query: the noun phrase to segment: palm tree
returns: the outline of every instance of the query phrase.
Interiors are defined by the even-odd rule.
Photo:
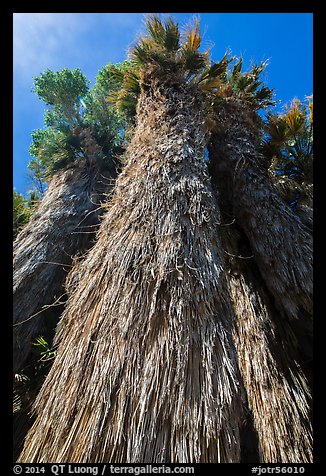
[[[37,206],[39,199],[38,195],[33,191],[29,191],[29,197],[25,198],[22,194],[18,193],[14,189],[13,194],[13,238],[15,239],[18,233],[24,226],[28,221],[31,215]]]
[[[226,268],[229,274],[228,287],[235,314],[234,338],[240,370],[247,396],[248,408],[257,437],[259,458],[261,462],[269,463],[312,462],[312,435],[310,406],[311,396],[308,382],[300,365],[301,353],[297,347],[296,338],[288,322],[281,319],[263,282],[243,233],[235,224],[222,226],[221,235],[222,245],[226,255]]]
[[[305,365],[305,360],[311,360],[311,341],[307,340],[307,330],[311,332],[310,321],[303,318],[295,291],[304,284],[297,283],[294,272],[298,273],[312,257],[303,255],[311,246],[311,236],[300,220],[284,202],[270,181],[267,170],[269,161],[261,154],[262,132],[262,122],[256,111],[270,101],[270,91],[263,89],[257,77],[263,69],[263,65],[244,75],[240,75],[241,59],[235,66],[231,74],[220,80],[215,91],[217,107],[211,123],[212,136],[209,145],[210,165],[213,181],[218,191],[224,225],[220,230],[230,276],[228,284],[236,317],[234,335],[240,370],[246,391],[249,408],[258,437],[260,458],[263,462],[311,461],[311,420],[310,411],[311,397],[307,379],[310,375],[310,365]],[[288,295],[282,296],[279,281],[289,290]],[[306,274],[311,281],[311,270],[307,267]],[[281,247],[282,241],[287,239],[286,243]]]
[[[282,197],[300,217],[307,226],[312,229],[313,223],[313,109],[312,97],[308,97],[308,105],[295,98],[286,109],[285,114],[274,114],[270,112],[267,117],[266,130],[267,136],[264,141],[263,152],[271,161],[271,165],[269,169],[271,178]]]
[[[35,79],[35,88],[40,98],[54,109],[46,111],[45,118],[46,128],[33,132],[30,153],[36,157],[30,161],[29,167],[43,187],[45,181],[50,182],[37,209],[14,240],[14,277],[13,348],[14,374],[22,370],[30,353],[33,339],[47,330],[47,337],[51,338],[62,306],[57,308],[62,303],[65,292],[63,284],[75,256],[80,255],[91,246],[103,211],[99,204],[110,191],[117,173],[117,161],[114,157],[119,151],[118,130],[121,124],[112,109],[100,104],[113,87],[110,83],[110,65],[108,65],[106,88],[101,84],[103,91],[99,87],[99,83],[103,83],[103,73],[98,75],[98,80],[94,88],[87,92],[87,80],[79,69],[71,71],[66,68],[58,72],[48,70]],[[86,94],[87,110],[81,113],[80,100],[81,94]]]
[[[312,239],[311,232],[296,213],[282,199],[268,176],[269,161],[261,152],[261,134],[257,125],[261,124],[259,116],[254,111],[263,104],[261,97],[266,95],[264,90],[258,88],[260,84],[252,73],[244,75],[237,71],[234,81],[237,86],[239,81],[241,87],[223,86],[217,95],[217,104],[209,149],[213,172],[219,188],[224,191],[228,188],[231,192],[222,194],[227,198],[229,213],[234,216],[249,240],[256,261],[262,276],[280,311],[291,320],[302,319],[304,315],[309,322],[312,314]],[[247,87],[243,86],[242,76],[249,77]],[[262,67],[254,70],[257,74]],[[251,102],[245,99],[252,97]],[[250,77],[254,78],[251,85]]]
[[[38,207],[28,222],[18,235],[14,243],[14,273],[13,277],[14,289],[14,309],[13,313],[14,331],[14,372],[21,370],[30,352],[32,339],[41,334],[50,322],[50,326],[54,324],[50,317],[51,307],[60,304],[64,292],[63,285],[65,277],[71,265],[74,255],[82,253],[90,246],[95,235],[95,228],[99,223],[101,212],[100,202],[110,190],[110,180],[113,176],[111,170],[102,165],[98,146],[90,136],[90,132],[79,131],[84,156],[54,175],[45,194]]]
[[[127,75],[128,82],[138,77],[139,93],[134,133],[127,150],[125,165],[117,180],[112,198],[106,205],[106,212],[97,235],[96,243],[85,259],[72,269],[68,281],[69,299],[56,333],[57,356],[35,403],[35,422],[28,434],[19,460],[31,462],[67,461],[72,462],[240,462],[239,428],[242,412],[237,363],[232,340],[233,314],[226,287],[224,259],[218,236],[219,213],[205,162],[205,100],[196,83],[209,61],[208,53],[200,53],[201,39],[198,20],[181,37],[177,24],[171,19],[162,20],[155,15],[146,20],[147,34],[133,47],[132,58],[139,72]],[[120,100],[133,98],[133,92],[128,96],[123,90]]]

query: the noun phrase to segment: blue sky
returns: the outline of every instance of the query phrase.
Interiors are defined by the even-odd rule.
[[[43,117],[45,106],[31,90],[34,78],[47,68],[58,71],[65,67],[73,69],[79,67],[93,85],[99,69],[109,62],[120,62],[126,59],[129,47],[144,30],[143,25],[144,16],[140,13],[14,13],[13,18],[14,36],[13,40],[14,134],[13,184],[17,192],[25,193],[32,187],[26,173],[30,157],[28,152],[32,131],[43,127]],[[267,85],[275,90],[276,100],[280,101],[278,108],[296,97],[302,100],[313,93],[312,49],[313,31],[313,13],[200,13],[201,27],[204,37],[203,46],[213,46],[211,53],[213,59],[218,61],[229,48],[234,56],[243,56],[245,69],[253,61],[257,63],[263,60],[269,60],[264,79]],[[179,22],[180,26],[186,25],[194,13],[171,13]]]

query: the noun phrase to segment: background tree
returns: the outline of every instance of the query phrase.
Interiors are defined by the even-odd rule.
[[[118,156],[121,151],[122,141],[120,134],[122,119],[105,104],[105,109],[98,89],[89,91],[86,78],[79,69],[71,71],[66,68],[58,72],[47,71],[35,79],[35,90],[40,98],[52,108],[45,112],[45,129],[34,131],[30,151],[34,156],[29,165],[30,169],[34,171],[36,179],[44,188],[44,181],[48,183],[46,192],[36,212],[18,235],[14,244],[14,372],[22,367],[29,353],[32,339],[41,333],[45,322],[46,311],[64,292],[63,285],[64,279],[74,256],[86,250],[91,244],[94,237],[95,228],[99,223],[101,212],[100,202],[109,191],[116,174]],[[83,105],[83,95],[90,106],[87,112]],[[53,321],[50,326],[53,330]]]
[[[71,273],[69,299],[57,332],[58,354],[35,403],[36,420],[27,437],[20,461],[121,462],[238,462],[240,458],[239,427],[241,419],[241,406],[236,359],[231,338],[232,311],[226,290],[223,256],[218,237],[219,211],[212,191],[205,161],[205,102],[193,79],[208,63],[208,54],[200,52],[201,39],[198,21],[180,38],[177,24],[170,19],[162,21],[154,15],[146,23],[148,34],[133,47],[132,54],[139,67],[138,73],[140,90],[134,134],[127,149],[125,165],[118,178],[94,247]]]
[[[13,238],[15,239],[18,233],[24,226],[28,221],[31,215],[35,209],[39,201],[39,197],[34,191],[30,191],[28,199],[21,194],[17,193],[14,189],[13,194]]]
[[[269,158],[271,164],[269,169],[272,179],[280,194],[283,198],[300,217],[305,224],[312,229],[313,217],[313,108],[312,97],[308,97],[308,105],[295,98],[286,109],[285,114],[273,114],[271,111],[267,117],[266,126],[266,136],[263,145],[263,154]]]
[[[260,457],[262,461],[311,461],[311,420],[309,407],[311,396],[307,379],[311,377],[310,368],[305,363],[311,359],[311,342],[305,331],[311,331],[311,319],[302,312],[311,311],[306,296],[311,300],[311,234],[284,202],[270,180],[268,173],[269,157],[261,154],[261,146],[264,135],[264,124],[257,111],[271,103],[271,91],[264,87],[258,76],[263,72],[264,65],[253,66],[251,72],[241,73],[242,63],[240,59],[230,70],[225,62],[224,70],[209,93],[214,104],[211,122],[212,133],[209,145],[210,168],[214,184],[218,193],[224,225],[221,235],[230,275],[228,282],[236,316],[235,339],[240,368],[253,418],[253,423],[258,435]],[[292,418],[298,432],[297,436],[291,432],[287,423]],[[305,273],[306,283],[301,283],[301,272]],[[268,402],[266,409],[262,411],[263,402]],[[306,293],[300,296],[303,287]]]

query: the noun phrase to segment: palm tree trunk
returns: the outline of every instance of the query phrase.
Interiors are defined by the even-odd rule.
[[[291,320],[296,319],[303,313],[307,314],[306,325],[311,332],[312,300],[312,237],[311,232],[300,219],[282,200],[268,177],[267,165],[258,150],[257,130],[246,108],[241,102],[231,98],[216,114],[216,126],[209,145],[210,158],[213,163],[214,173],[222,187],[229,187],[231,191],[229,210],[234,216],[248,238],[256,261],[262,276],[280,311]]]
[[[20,461],[39,462],[126,462],[130,463],[240,462],[239,425],[241,417],[241,403],[238,385],[239,378],[231,334],[233,325],[232,312],[226,289],[223,254],[217,236],[219,217],[204,158],[204,146],[202,98],[181,82],[169,83],[149,71],[142,81],[142,89],[137,108],[137,126],[128,150],[126,164],[117,181],[115,191],[99,230],[97,242],[85,259],[70,276],[74,291],[70,296],[56,338],[59,344],[57,357],[35,403],[36,420],[27,437]]]
[[[292,179],[284,175],[277,175],[275,171],[278,165],[272,161],[269,170],[269,176],[274,185],[277,192],[288,205],[294,200],[297,200],[296,207],[291,209],[300,217],[302,223],[313,232],[313,184],[306,182],[299,183]]]
[[[242,240],[239,231],[233,226],[223,226],[221,235],[223,247],[228,256],[227,265],[229,273],[228,285],[236,318],[233,332],[240,370],[247,396],[249,408],[253,416],[253,423],[258,435],[260,461],[266,463],[303,463],[312,462],[312,434],[310,409],[311,397],[307,382],[298,363],[297,347],[294,336],[287,321],[281,320],[270,299],[252,257],[245,255],[239,246]],[[282,331],[278,330],[282,324]]]
[[[90,247],[95,235],[95,228],[99,223],[101,212],[99,201],[103,191],[108,190],[108,179],[96,168],[91,169],[87,164],[79,164],[55,175],[52,180],[37,210],[32,216],[29,222],[18,235],[14,243],[14,274],[13,278],[14,288],[13,294],[14,300],[13,320],[14,324],[14,372],[19,371],[23,367],[30,352],[32,339],[40,334],[48,324],[55,327],[55,323],[51,321],[51,306],[56,306],[64,292],[63,284],[72,262],[74,255],[81,253]]]

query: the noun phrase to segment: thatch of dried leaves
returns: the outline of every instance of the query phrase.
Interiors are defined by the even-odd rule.
[[[72,278],[74,292],[70,297],[57,334],[59,344],[58,355],[35,403],[36,420],[27,437],[20,461],[39,462],[67,462],[238,462],[240,454],[238,429],[241,411],[236,361],[231,338],[232,314],[225,287],[223,256],[219,243],[217,230],[219,217],[204,159],[204,145],[202,99],[181,82],[169,84],[149,71],[143,79],[141,95],[138,104],[138,121],[134,136],[129,146],[127,163],[117,181],[114,195],[107,208],[95,245],[83,263],[77,266],[78,277]]]
[[[104,192],[111,188],[109,178],[98,168],[81,161],[64,171],[58,172],[53,178],[38,208],[27,224],[18,235],[14,243],[13,308],[13,342],[14,373],[19,371],[23,366],[30,352],[32,339],[40,334],[45,325],[46,310],[51,306],[58,304],[65,291],[63,285],[74,255],[85,251],[91,244],[95,236],[95,227],[98,226],[102,210],[99,201]]]
[[[210,144],[211,154],[216,156],[219,169],[228,170],[228,180],[233,192],[232,201],[234,215],[248,238],[256,261],[258,265],[262,276],[278,307],[291,320],[298,318],[302,309],[308,316],[312,316],[312,238],[311,231],[280,197],[268,176],[268,166],[258,151],[256,131],[247,109],[239,100],[229,98],[225,100],[224,107],[219,108],[215,115],[216,125]]]
[[[227,268],[229,272],[228,287],[236,318],[233,332],[239,363],[239,367],[247,395],[249,408],[253,416],[253,423],[258,435],[260,461],[267,463],[301,463],[312,462],[312,433],[310,407],[311,399],[309,387],[302,371],[296,359],[296,342],[288,323],[283,321],[281,332],[276,324],[280,317],[268,295],[251,256],[242,256],[238,244],[241,235],[234,225],[223,227],[221,235],[223,248],[227,253]]]

